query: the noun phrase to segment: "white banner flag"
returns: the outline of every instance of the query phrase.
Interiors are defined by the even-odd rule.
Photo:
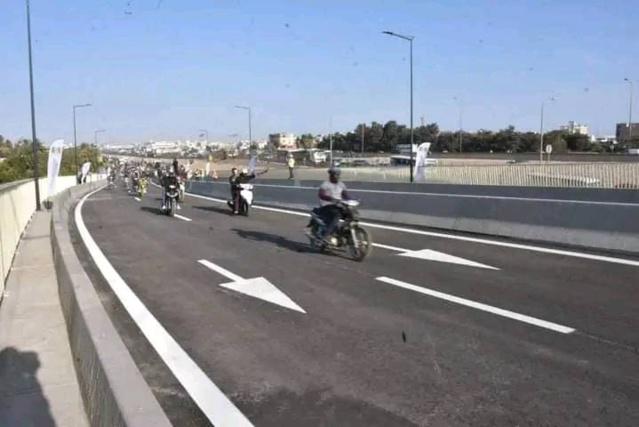
[[[415,181],[420,182],[425,181],[425,171],[426,161],[431,144],[431,143],[427,142],[419,145],[416,156],[416,168]]]
[[[250,173],[254,172],[256,165],[257,156],[252,156],[254,157],[251,157],[248,164],[248,169]]]
[[[209,162],[207,162],[205,166],[205,176],[209,176],[210,172],[211,163]]]
[[[91,166],[91,162],[85,162],[82,167],[81,183],[82,181],[83,183],[88,174],[90,170]]]
[[[55,185],[59,172],[61,163],[62,155],[64,144],[64,140],[60,139],[52,143],[49,149],[48,161],[47,170],[47,178],[48,190],[47,197],[52,197],[55,193]]]

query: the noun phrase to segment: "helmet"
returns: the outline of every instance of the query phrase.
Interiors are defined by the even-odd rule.
[[[336,167],[331,167],[328,171],[329,175],[333,175],[339,177],[341,173],[340,169]]]
[[[248,170],[247,168],[243,168],[241,172],[241,173],[245,175],[248,174]]]

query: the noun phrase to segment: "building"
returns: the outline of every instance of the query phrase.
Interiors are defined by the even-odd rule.
[[[619,143],[623,144],[628,142],[630,135],[633,141],[639,140],[639,123],[631,123],[630,129],[628,123],[617,123],[616,128],[616,139]],[[632,132],[629,134],[629,129]]]
[[[269,143],[278,148],[279,149],[293,149],[297,148],[296,145],[296,139],[294,133],[278,133],[274,134],[269,134]]]
[[[560,130],[568,132],[570,134],[574,134],[589,135],[589,130],[588,125],[580,124],[577,123],[573,121],[570,121],[566,124],[568,125],[560,126]]]

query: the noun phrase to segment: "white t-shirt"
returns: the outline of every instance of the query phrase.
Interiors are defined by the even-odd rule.
[[[323,190],[325,194],[335,199],[341,200],[343,191],[347,189],[345,184],[341,182],[341,181],[335,184],[327,180],[322,185],[321,183],[320,189]],[[325,206],[333,203],[320,199],[320,206]]]

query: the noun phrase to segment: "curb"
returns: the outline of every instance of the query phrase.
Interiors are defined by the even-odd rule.
[[[165,427],[171,424],[140,372],[107,314],[94,287],[75,253],[69,229],[69,212],[75,205],[79,198],[95,188],[95,183],[68,188],[55,198],[52,223],[52,245],[60,298],[68,332],[76,373],[82,394],[86,413],[91,425],[96,426]]]

